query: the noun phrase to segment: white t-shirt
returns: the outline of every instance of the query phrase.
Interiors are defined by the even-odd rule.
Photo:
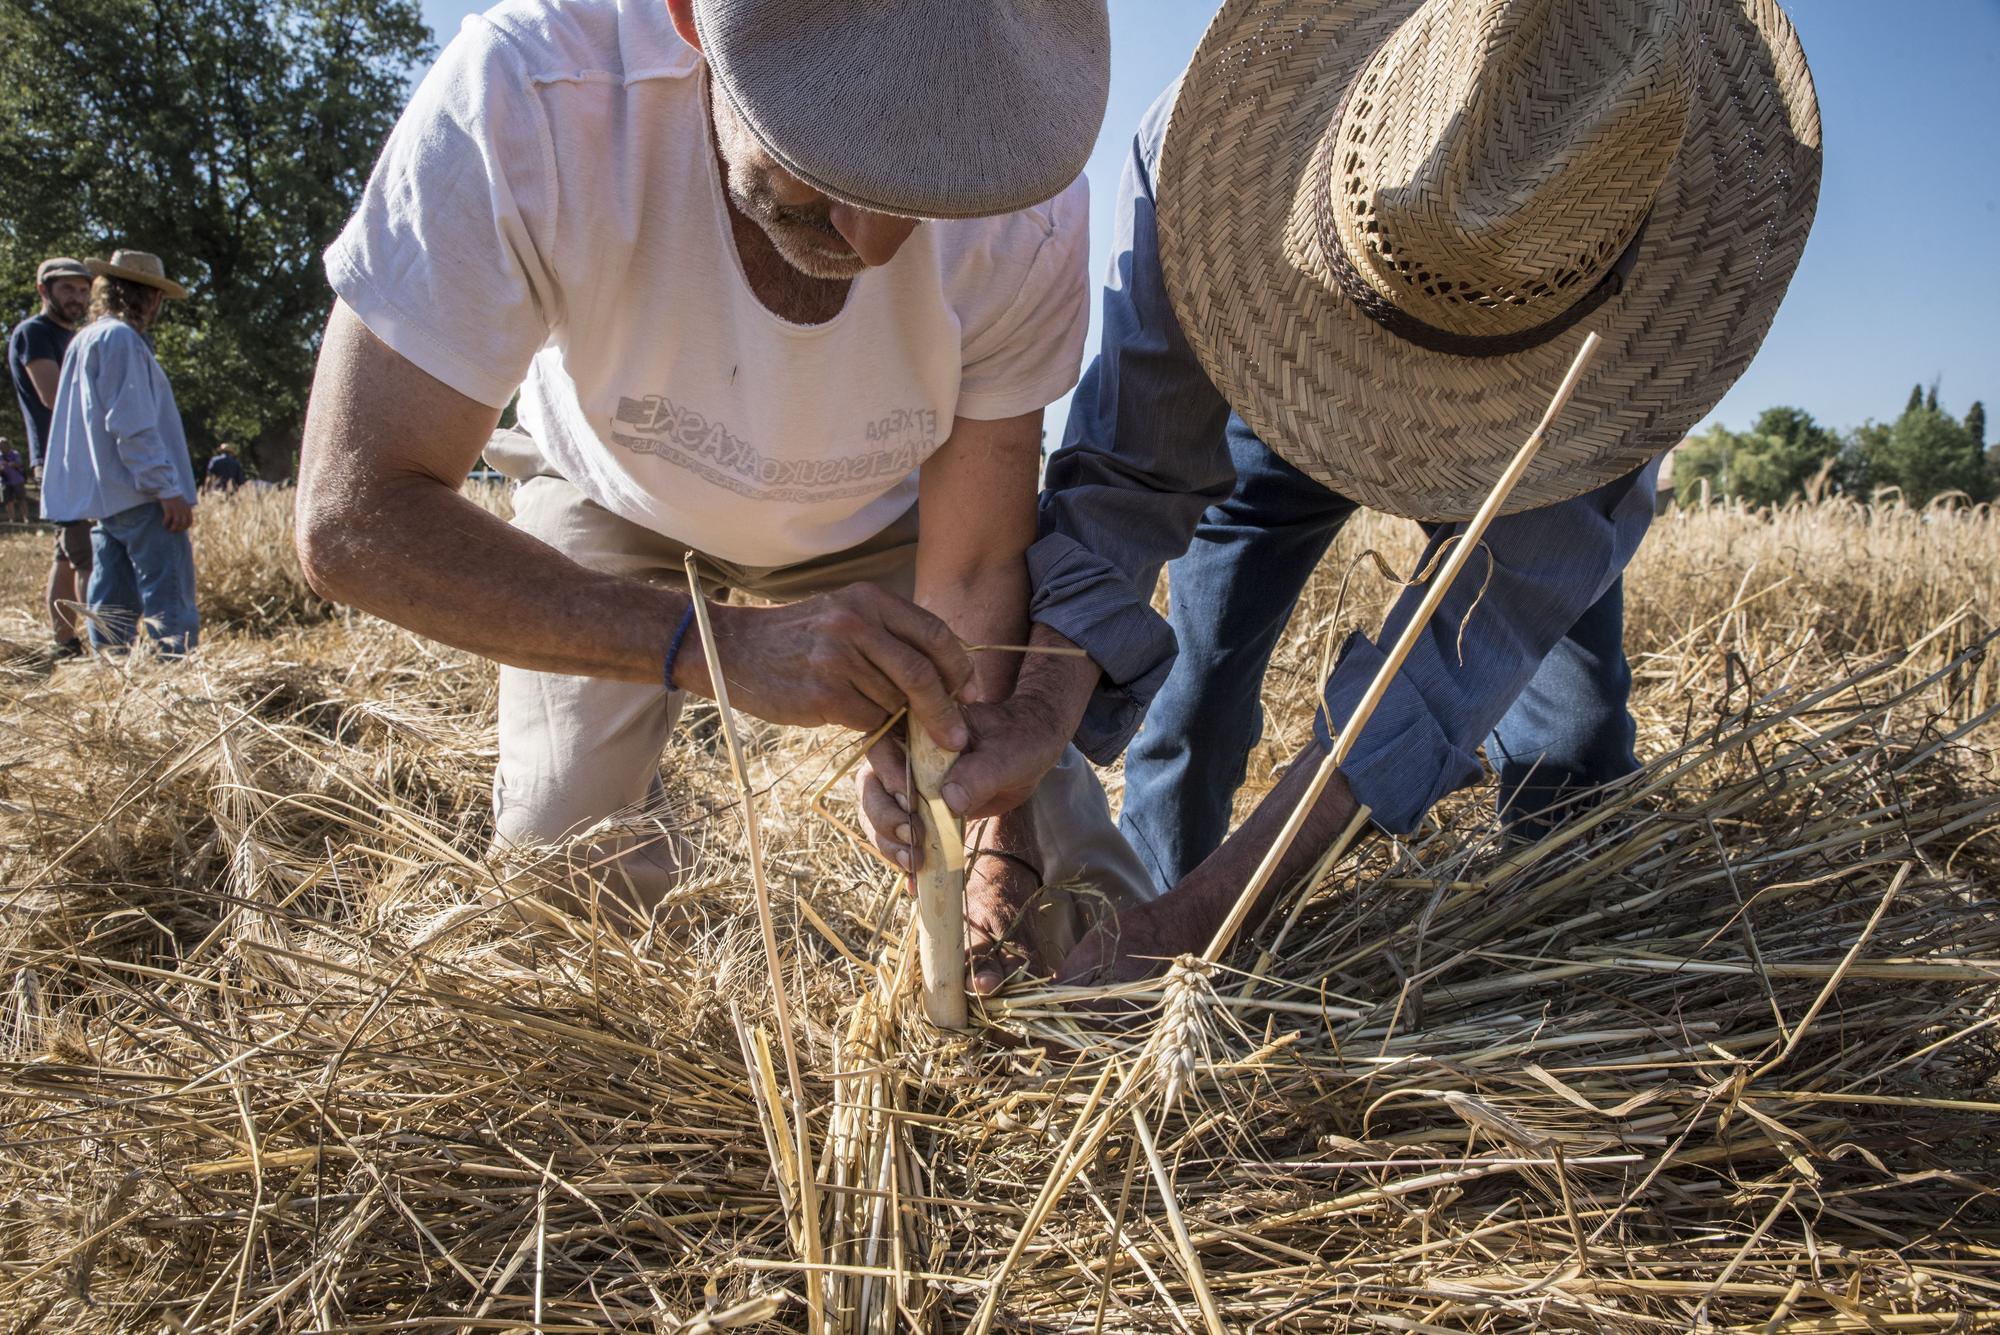
[[[1041,409],[1075,384],[1087,322],[1087,192],[1081,179],[1048,203],[998,218],[923,222],[889,264],[862,272],[833,321],[795,326],[767,310],[750,290],[731,236],[709,122],[703,59],[674,33],[664,0],[513,0],[466,22],[402,114],[354,216],[325,256],[331,285],[376,336],[426,372],[467,396],[498,408],[521,386],[520,420],[556,468],[602,507],[740,565],[778,566],[840,551],[877,534],[915,502],[917,467],[948,437],[955,416],[995,420]]]

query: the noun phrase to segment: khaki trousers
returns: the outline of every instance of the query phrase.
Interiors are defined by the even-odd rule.
[[[499,696],[499,759],[494,786],[495,827],[504,846],[546,846],[564,843],[610,817],[661,802],[660,764],[679,714],[683,693],[646,685],[501,667]],[[683,586],[685,544],[607,512],[546,466],[525,434],[510,431],[486,450],[488,462],[518,480],[514,525],[587,568],[662,585]],[[1095,886],[1120,903],[1153,896],[1151,878],[1110,817],[1103,791],[1085,758],[1072,746],[1028,801],[1040,845],[1040,867],[1049,885],[1071,880]],[[858,547],[813,561],[775,568],[753,568],[698,554],[702,570],[718,578],[710,597],[732,587],[771,601],[792,601],[857,582],[871,581],[907,598],[913,589],[917,523],[915,509]],[[592,850],[604,871],[615,869],[642,903],[655,902],[673,887],[675,856],[665,838],[628,836]],[[662,655],[671,628],[661,627]]]

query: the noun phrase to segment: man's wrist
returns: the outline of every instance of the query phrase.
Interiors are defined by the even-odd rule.
[[[668,651],[672,658],[666,684],[670,688],[689,692],[712,699],[715,693],[707,651],[707,644],[700,633],[699,617],[695,613],[695,600],[702,595],[695,593],[690,596],[681,613],[673,617],[666,631],[670,638],[684,618],[688,621],[685,633],[680,635],[678,654],[674,653],[670,642]],[[715,639],[720,640],[731,609],[725,605],[710,604],[707,611]]]
[[[1026,654],[1018,675],[1014,695],[1015,702],[1031,706],[1036,717],[1045,721],[1050,731],[1066,745],[1078,729],[1101,676],[1101,669],[1064,635],[1042,623],[1032,625],[1029,643],[1033,648],[1057,651]]]

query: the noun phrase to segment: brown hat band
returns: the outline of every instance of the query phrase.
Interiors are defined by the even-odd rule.
[[[1622,291],[1636,266],[1651,214],[1649,210],[1622,253],[1596,285],[1547,321],[1523,330],[1493,335],[1472,335],[1441,329],[1417,318],[1382,295],[1354,265],[1341,241],[1333,210],[1335,194],[1331,179],[1335,139],[1328,135],[1313,158],[1311,187],[1316,203],[1314,218],[1316,235],[1333,277],[1344,294],[1362,314],[1389,332],[1429,352],[1472,358],[1514,355],[1535,349],[1558,338]],[[1355,89],[1350,85],[1332,119],[1334,126],[1343,123],[1346,104]]]

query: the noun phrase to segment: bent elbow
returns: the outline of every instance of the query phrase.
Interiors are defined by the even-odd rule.
[[[355,600],[353,525],[343,520],[340,509],[302,488],[299,498],[295,520],[294,547],[305,581],[314,594],[331,602],[352,604]]]

